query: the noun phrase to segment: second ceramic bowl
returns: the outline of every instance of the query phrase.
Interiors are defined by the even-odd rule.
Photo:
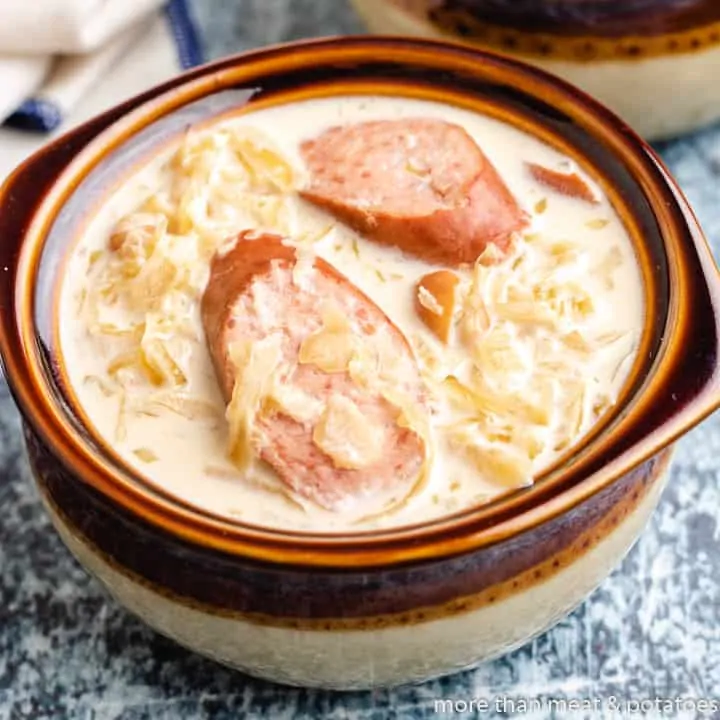
[[[448,40],[511,56],[550,71],[582,88],[615,111],[647,139],[658,140],[697,129],[720,117],[720,84],[716,79],[720,71],[720,5],[714,0],[351,0],[371,31],[380,33],[405,34]]]

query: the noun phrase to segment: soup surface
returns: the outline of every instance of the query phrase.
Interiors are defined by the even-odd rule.
[[[333,532],[418,523],[485,502],[526,485],[581,438],[615,402],[636,356],[644,315],[640,272],[627,231],[600,188],[568,159],[536,139],[489,117],[430,101],[372,96],[350,96],[306,101],[239,114],[187,133],[129,177],[91,216],[69,260],[61,295],[59,337],[68,379],[88,420],[121,457],[148,481],[191,504],[226,517],[280,529]],[[348,136],[363,149],[359,123],[407,121],[404,146],[409,156],[422,141],[421,126],[432,142],[434,120],[459,126],[476,142],[526,216],[522,229],[512,232],[508,243],[490,242],[475,261],[454,263],[395,247],[393,230],[378,241],[374,215],[365,230],[335,209],[298,194],[311,180],[307,143],[331,128],[353,126]],[[237,359],[227,392],[223,390],[201,311],[213,260],[227,252],[232,238],[249,229],[246,242],[265,243],[270,232],[295,251],[297,262],[285,282],[252,285],[253,317],[273,324],[280,334],[256,337],[257,377]],[[323,259],[380,309],[405,339],[422,386],[422,398],[412,406],[395,391],[408,378],[397,352],[386,353],[382,365],[357,352],[341,368],[324,368],[311,351],[325,355],[343,326],[352,335],[356,305],[339,306],[321,293],[305,303],[318,322],[286,329],[275,315],[302,288],[303,276],[317,256]],[[274,376],[261,355],[284,331],[299,334],[300,356],[318,372],[345,373],[347,382],[372,385],[383,406],[416,441],[420,459],[394,487],[392,469],[381,465],[405,440],[389,440],[387,425],[374,424],[342,395],[303,394]],[[284,474],[276,438],[273,453],[251,453],[271,399],[275,414],[306,428],[317,459],[359,479],[362,468],[380,468],[386,480],[381,493],[366,488],[325,503],[302,485],[304,473]],[[411,156],[400,180],[387,169],[389,193],[408,181],[404,205],[450,196],[453,188],[426,188],[431,169],[413,166]],[[368,151],[370,165],[359,174],[379,184],[385,171]],[[343,187],[347,177],[333,177],[334,187]],[[270,265],[281,281],[279,264]]]

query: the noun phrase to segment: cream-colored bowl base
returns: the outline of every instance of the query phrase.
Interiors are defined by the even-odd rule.
[[[193,607],[154,591],[112,565],[85,540],[75,533],[47,501],[47,510],[62,539],[83,566],[104,584],[118,602],[159,632],[204,655],[256,676],[287,684],[349,690],[416,682],[466,668],[511,650],[556,623],[587,596],[621,560],[641,532],[658,501],[666,477],[658,478],[634,511],[592,549],[549,578],[492,605],[419,624],[371,630],[301,630],[258,625],[239,617],[230,617]]]

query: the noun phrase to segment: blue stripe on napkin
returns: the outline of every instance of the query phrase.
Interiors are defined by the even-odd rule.
[[[186,0],[171,0],[165,9],[177,46],[180,62],[182,69],[189,69],[204,62],[204,57],[198,31],[191,16]]]
[[[190,13],[187,0],[170,0],[165,10],[176,45],[181,68],[184,70],[201,64],[204,60],[199,34]],[[36,132],[49,132],[58,128],[63,120],[61,111],[55,104],[39,98],[29,98],[14,113],[7,118],[4,124],[9,127]]]

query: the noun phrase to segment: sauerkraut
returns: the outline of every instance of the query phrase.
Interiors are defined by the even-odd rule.
[[[87,282],[82,305],[88,319],[88,332],[112,352],[103,380],[106,390],[119,396],[118,436],[123,435],[125,416],[129,412],[149,414],[159,407],[158,389],[166,393],[164,408],[203,420],[210,419],[206,399],[192,396],[192,362],[205,338],[197,330],[198,302],[207,281],[210,258],[225,240],[247,226],[281,231],[290,212],[288,200],[297,180],[296,171],[265,135],[250,127],[237,126],[214,132],[189,132],[162,170],[163,184],[139,202],[137,209],[120,218],[111,230],[105,249],[94,251],[87,260]],[[230,450],[233,456],[244,459],[248,451],[243,444],[244,420],[233,415]]]
[[[103,372],[86,376],[85,382],[117,401],[116,439],[123,442],[131,416],[156,417],[170,413],[226,432],[228,466],[210,463],[214,477],[241,477],[271,491],[293,495],[281,484],[252,474],[263,414],[279,413],[313,427],[313,442],[342,469],[360,468],[376,462],[384,428],[372,425],[353,401],[343,396],[312,397],[287,382],[294,369],[284,358],[281,332],[255,343],[237,342],[230,349],[236,383],[226,408],[219,394],[209,398],[196,380],[209,361],[199,318],[199,302],[208,278],[210,258],[242,229],[283,235],[298,253],[291,280],[296,292],[312,281],[315,258],[321,247],[346,256],[376,284],[397,284],[422,324],[401,326],[423,375],[422,398],[409,383],[416,371],[397,350],[396,339],[383,329],[366,337],[354,332],[350,319],[331,303],[320,306],[321,326],[300,341],[296,362],[329,373],[345,373],[365,392],[382,397],[396,412],[395,422],[419,435],[427,452],[415,483],[405,496],[391,498],[385,513],[395,512],[429,482],[439,455],[461,458],[473,472],[500,492],[527,486],[550,459],[572,446],[615,401],[614,394],[585,371],[585,366],[604,352],[616,360],[615,376],[629,368],[638,340],[625,332],[595,332],[601,302],[581,280],[587,273],[612,291],[617,271],[626,260],[619,245],[610,242],[592,266],[578,238],[558,236],[542,226],[514,239],[508,256],[491,244],[472,266],[452,269],[425,266],[410,278],[404,266],[381,266],[365,242],[324,215],[307,223],[309,209],[297,197],[303,174],[259,129],[233,122],[212,130],[190,131],[159,171],[159,182],[111,227],[104,246],[88,254],[80,307],[89,332],[108,359]],[[157,464],[159,449],[136,442],[130,452],[145,465]],[[595,238],[608,226],[609,219],[597,215],[584,222],[585,232]],[[547,198],[536,196],[529,206],[541,220],[553,213]],[[253,300],[258,314],[275,312],[272,302],[258,291]]]

